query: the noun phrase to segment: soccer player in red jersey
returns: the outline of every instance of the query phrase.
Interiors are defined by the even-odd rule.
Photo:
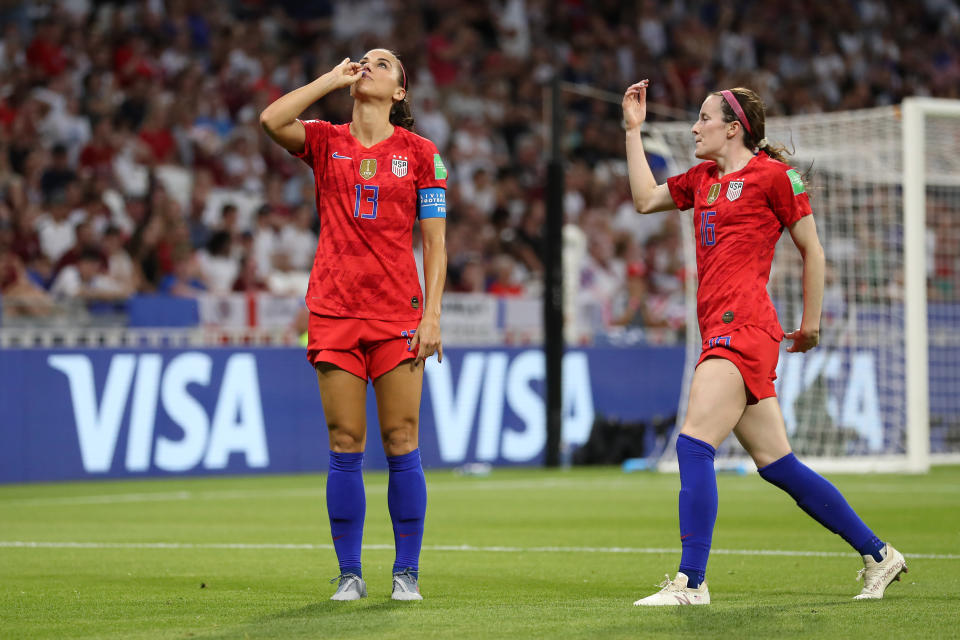
[[[781,339],[793,340],[787,352],[805,352],[818,344],[824,273],[824,257],[801,174],[784,162],[784,147],[772,145],[765,137],[764,104],[752,90],[740,88],[715,92],[706,97],[692,131],[700,164],[658,186],[646,159],[640,131],[646,116],[647,79],[628,87],[623,99],[629,179],[636,210],[641,213],[693,208],[698,280],[697,311],[703,346],[691,385],[687,414],[676,444],[680,472],[679,517],[682,551],[678,574],[662,583],[662,590],[633,604],[642,605],[710,604],[705,574],[718,505],[714,460],[716,449],[732,430],[756,464],[761,477],[787,492],[807,514],[848,542],[864,559],[864,587],[856,599],[880,599],[886,587],[907,569],[902,554],[875,536],[832,484],[799,461],[792,452],[773,384]],[[800,328],[785,335],[766,289],[775,246],[785,227],[803,258],[803,313]]]
[[[333,600],[354,600],[366,596],[360,557],[365,509],[362,463],[366,440],[365,402],[368,377],[373,381],[382,440],[389,467],[388,504],[394,530],[396,550],[392,599],[421,600],[418,575],[427,494],[418,446],[418,425],[424,361],[435,353],[443,360],[439,322],[446,269],[445,232],[446,169],[433,143],[411,132],[413,121],[406,98],[407,77],[400,60],[390,50],[373,49],[357,62],[347,59],[307,85],[282,96],[263,111],[259,120],[271,138],[314,169],[320,237],[306,296],[309,311],[308,358],[317,371],[322,404],[329,433],[330,461],[326,492],[331,532],[341,571]],[[339,125],[317,120],[300,121],[297,117],[311,104],[331,92],[348,86],[354,101],[351,123]],[[423,241],[426,297],[421,290],[412,248],[412,229],[419,217]]]

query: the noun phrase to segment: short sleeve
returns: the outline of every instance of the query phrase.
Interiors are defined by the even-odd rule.
[[[304,126],[305,134],[305,139],[304,150],[298,153],[292,151],[288,152],[295,157],[299,158],[312,168],[316,158],[322,158],[325,154],[326,142],[333,128],[329,122],[321,120],[300,120],[301,124]]]
[[[436,188],[446,189],[447,169],[435,145],[430,140],[422,139],[419,148],[419,156],[417,160],[416,186],[417,190]]]
[[[672,198],[674,202],[679,210],[687,210],[694,206],[696,189],[700,180],[700,175],[703,164],[701,163],[693,167],[686,172],[667,179],[667,185]]]
[[[802,177],[796,169],[781,166],[771,172],[771,181],[768,196],[771,208],[777,218],[784,227],[789,227],[803,217],[811,214],[812,210]]]

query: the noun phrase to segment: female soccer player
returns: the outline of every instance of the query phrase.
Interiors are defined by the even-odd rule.
[[[347,59],[312,82],[281,97],[264,110],[259,120],[271,138],[313,168],[316,186],[316,202],[321,221],[320,238],[306,296],[308,310],[308,357],[317,373],[330,444],[327,506],[340,574],[334,600],[354,600],[367,596],[361,568],[361,546],[365,509],[362,463],[366,440],[366,379],[373,380],[382,440],[389,467],[388,502],[396,544],[392,599],[419,600],[418,571],[426,503],[426,489],[418,445],[418,425],[424,361],[435,353],[443,360],[439,323],[446,268],[444,233],[446,170],[434,144],[410,131],[413,121],[406,98],[406,73],[397,56],[386,49],[373,49],[357,63]],[[318,120],[301,121],[297,117],[316,100],[347,86],[354,100],[351,123],[340,125]],[[426,298],[421,291],[412,249],[412,227],[419,216],[423,238]]]
[[[623,98],[629,178],[636,211],[641,213],[694,208],[698,276],[697,311],[703,346],[690,389],[688,410],[676,445],[680,472],[679,519],[683,555],[675,579],[663,582],[661,591],[634,603],[640,605],[710,604],[705,575],[718,503],[714,463],[715,450],[732,431],[755,462],[762,478],[786,491],[809,516],[839,535],[864,557],[864,587],[856,599],[880,599],[886,587],[908,569],[901,553],[874,536],[832,484],[799,461],[791,451],[773,384],[781,339],[793,340],[788,352],[805,352],[818,344],[825,260],[802,177],[783,160],[784,147],[771,145],[765,137],[764,104],[752,90],[740,88],[715,92],[706,97],[692,131],[700,164],[658,186],[645,157],[640,131],[646,116],[647,79],[628,87]],[[766,289],[776,242],[786,227],[803,259],[803,313],[800,328],[785,336]]]

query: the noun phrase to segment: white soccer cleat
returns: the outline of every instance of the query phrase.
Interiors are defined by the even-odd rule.
[[[332,582],[338,581],[338,586],[336,592],[330,599],[336,601],[352,601],[367,597],[367,592],[365,583],[362,578],[352,573],[344,573],[330,581]]]
[[[393,585],[391,597],[393,600],[408,601],[418,601],[423,599],[419,589],[417,578],[408,569],[393,574]]]
[[[863,556],[864,568],[859,571],[857,577],[858,582],[862,578],[864,583],[861,593],[854,597],[855,600],[876,599],[881,599],[887,587],[894,581],[899,581],[902,573],[907,573],[908,569],[903,555],[887,543],[881,551],[884,560],[878,562],[870,555]]]
[[[669,575],[665,576],[666,580],[660,584],[661,590],[654,594],[634,602],[634,606],[667,606],[690,605],[701,605],[710,604],[710,598],[706,581],[702,582],[698,588],[687,588],[688,575],[678,572],[673,580],[669,580]]]

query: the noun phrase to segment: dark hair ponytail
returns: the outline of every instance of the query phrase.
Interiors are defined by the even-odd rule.
[[[392,125],[401,127],[412,132],[415,120],[411,110],[410,104],[406,97],[401,100],[393,103],[389,116],[389,121]]]
[[[398,74],[397,79],[398,85],[404,89],[405,94],[403,99],[393,103],[389,116],[389,121],[392,125],[401,127],[411,131],[413,130],[415,120],[412,113],[411,107],[406,94],[408,81],[405,69],[396,51],[388,50],[396,58],[398,65]]]

